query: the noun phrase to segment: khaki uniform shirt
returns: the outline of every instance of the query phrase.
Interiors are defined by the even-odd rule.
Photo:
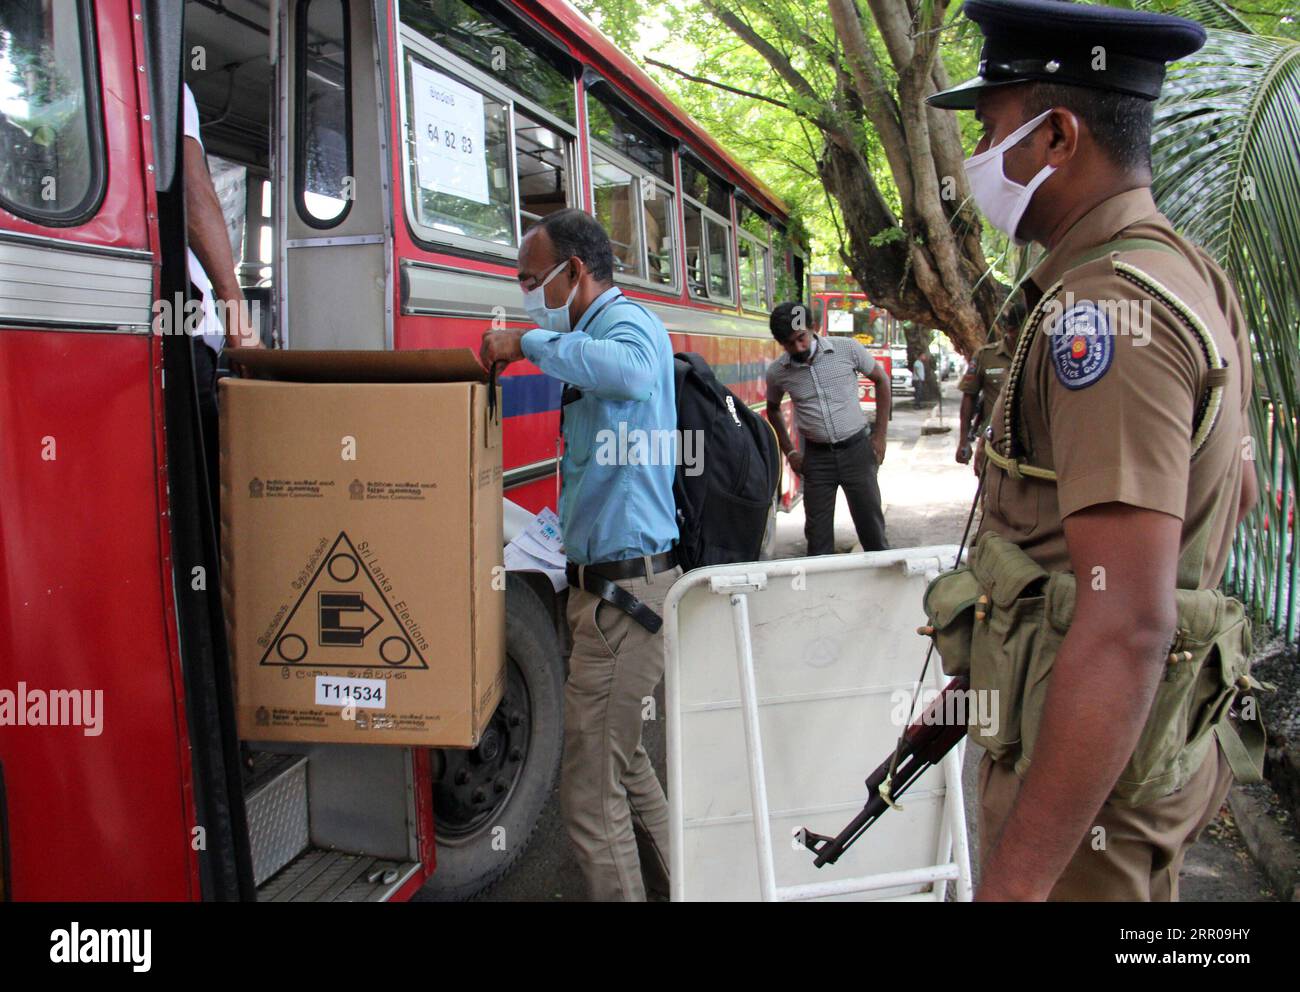
[[[981,431],[989,423],[994,406],[1000,394],[1012,361],[1012,350],[1007,341],[1006,335],[999,334],[998,339],[983,346],[976,351],[966,372],[959,382],[958,387],[962,393],[979,396],[975,426]]]
[[[1025,291],[1031,311],[1048,289],[1063,279],[1057,298],[1064,308],[1049,313],[1037,328],[1025,327],[1020,334],[1033,334],[1020,393],[1021,459],[1057,473],[1057,484],[1028,478],[1014,479],[993,465],[987,467],[982,531],[991,530],[1014,542],[1048,571],[1071,569],[1061,519],[1086,508],[1115,501],[1168,514],[1183,520],[1182,549],[1206,520],[1211,529],[1199,587],[1212,588],[1221,580],[1233,536],[1240,490],[1252,368],[1246,324],[1229,279],[1203,251],[1180,237],[1156,208],[1147,187],[1116,195],[1083,216],[1033,272]],[[1120,259],[1146,272],[1184,302],[1208,328],[1229,368],[1217,423],[1194,460],[1190,451],[1197,407],[1206,392],[1207,362],[1198,339],[1170,310],[1115,271],[1109,257],[1070,268],[1071,262],[1088,249],[1121,237],[1151,239],[1175,248],[1179,256],[1153,249],[1126,250]],[[1063,313],[1067,327],[1075,305],[1121,306],[1109,321],[1113,348],[1109,360],[1097,360],[1083,339],[1054,333]],[[993,415],[993,443],[1005,454],[1005,389]]]

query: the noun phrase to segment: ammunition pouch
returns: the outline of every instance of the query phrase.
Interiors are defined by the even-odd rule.
[[[928,587],[923,600],[930,630],[947,675],[968,674],[971,689],[991,694],[979,711],[997,715],[987,728],[971,724],[968,733],[996,759],[1011,761],[1022,776],[1030,762],[1040,729],[1052,667],[1075,613],[1075,575],[1046,572],[1017,547],[994,533],[985,533],[970,553],[970,564],[938,576]],[[1241,781],[1258,781],[1262,773],[1263,734],[1257,699],[1253,700],[1239,730],[1228,717],[1239,690],[1260,688],[1250,677],[1251,630],[1242,603],[1216,590],[1177,589],[1177,629],[1149,715],[1135,749],[1109,799],[1126,806],[1141,806],[1184,787],[1218,738],[1235,775]]]

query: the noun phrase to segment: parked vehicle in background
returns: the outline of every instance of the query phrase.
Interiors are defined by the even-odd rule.
[[[913,395],[913,374],[911,370],[900,364],[894,364],[891,373],[891,390],[894,395]]]

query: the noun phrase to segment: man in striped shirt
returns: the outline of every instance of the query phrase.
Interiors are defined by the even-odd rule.
[[[809,555],[831,554],[834,550],[834,512],[837,489],[843,487],[860,542],[864,551],[884,550],[887,546],[876,470],[884,458],[891,399],[889,379],[861,343],[850,337],[819,337],[812,333],[811,311],[802,303],[782,303],[770,314],[771,333],[787,352],[771,363],[766,372],[768,419],[774,426],[782,452],[804,480],[805,532]],[[858,374],[867,376],[875,386],[877,416],[870,436],[858,396]],[[795,451],[780,411],[785,394],[790,394],[804,450]]]

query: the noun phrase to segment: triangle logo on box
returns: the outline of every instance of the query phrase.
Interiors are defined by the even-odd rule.
[[[398,615],[345,532],[341,532],[272,639],[259,665],[358,668],[428,669],[428,665]]]

